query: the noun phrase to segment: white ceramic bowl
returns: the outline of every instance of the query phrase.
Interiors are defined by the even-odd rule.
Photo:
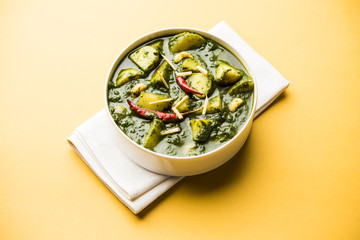
[[[166,28],[149,33],[137,39],[128,45],[117,57],[110,68],[105,85],[105,104],[107,115],[117,138],[121,142],[120,146],[125,154],[134,162],[143,167],[154,172],[167,175],[178,176],[186,176],[200,174],[214,169],[223,164],[236,154],[244,144],[250,132],[255,112],[255,107],[257,103],[257,84],[250,67],[240,53],[222,39],[202,30],[190,28]],[[162,154],[151,151],[143,147],[136,143],[127,136],[123,132],[115,123],[111,116],[108,105],[108,82],[112,79],[115,72],[122,59],[126,57],[129,52],[148,41],[157,38],[177,34],[184,31],[188,31],[197,33],[222,45],[239,58],[254,80],[254,89],[253,104],[250,115],[243,126],[233,138],[219,148],[201,155],[188,157],[175,157]]]

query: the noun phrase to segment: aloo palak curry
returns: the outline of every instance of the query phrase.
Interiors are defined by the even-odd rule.
[[[254,84],[252,79],[239,59],[221,45],[196,33],[184,32],[176,35],[159,38],[146,43],[131,51],[118,66],[108,86],[108,103],[111,115],[118,126],[126,135],[138,144],[157,153],[182,157],[198,155],[214,150],[234,137],[250,115],[253,103],[253,92]]]

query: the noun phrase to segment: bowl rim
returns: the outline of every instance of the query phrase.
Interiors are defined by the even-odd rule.
[[[149,32],[137,38],[124,47],[116,57],[110,67],[106,78],[104,92],[104,102],[107,115],[110,119],[112,124],[122,136],[126,138],[130,143],[140,150],[148,153],[157,157],[175,160],[192,160],[209,156],[215,152],[220,151],[239,137],[249,123],[253,120],[256,108],[258,97],[258,87],[255,75],[244,57],[233,47],[225,40],[222,38],[206,31],[200,29],[189,27],[170,27],[166,28],[163,28]],[[127,55],[136,48],[145,43],[156,39],[157,38],[180,33],[185,31],[197,33],[205,37],[218,43],[234,55],[242,64],[252,78],[254,83],[253,96],[253,103],[251,111],[245,122],[234,137],[219,147],[205,153],[193,156],[173,156],[149,150],[137,143],[125,134],[117,125],[111,115],[108,104],[108,83],[113,78],[118,66]],[[165,33],[172,31],[176,33]],[[149,36],[153,36],[149,40]]]

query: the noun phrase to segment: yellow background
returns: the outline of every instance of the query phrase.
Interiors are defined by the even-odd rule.
[[[360,239],[360,2],[348,0],[314,1],[263,0],[249,1],[212,0],[202,2],[194,0],[166,1],[133,0],[129,1],[15,0],[1,0],[0,8],[0,239],[252,239]],[[100,181],[72,150],[65,140],[76,127],[103,108],[103,86],[110,65],[121,49],[134,39],[150,31],[170,26],[188,26],[207,30],[224,19],[237,33],[281,72],[291,83],[285,94],[255,121],[247,143],[236,157],[223,166],[209,173],[184,179],[142,213],[137,216],[130,212]]]

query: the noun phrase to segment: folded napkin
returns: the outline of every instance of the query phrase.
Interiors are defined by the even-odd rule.
[[[110,125],[110,120],[107,116],[104,109],[75,129],[73,133],[68,139],[69,143],[80,157],[117,198],[130,209],[133,213],[137,214],[175,184],[183,178],[180,177],[172,177],[154,173],[145,169],[134,163],[123,154],[119,147],[119,141]],[[223,39],[241,53],[248,63],[258,84],[258,101],[255,116],[258,116],[263,110],[285,90],[289,83],[276,69],[256,52],[243,40],[223,21],[219,23],[209,31],[211,33]]]

